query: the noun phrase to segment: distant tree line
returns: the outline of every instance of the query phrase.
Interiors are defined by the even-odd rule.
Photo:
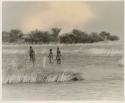
[[[75,29],[70,33],[66,33],[62,36],[60,36],[60,42],[63,43],[91,43],[103,41],[107,40],[116,41],[114,40],[119,40],[119,37],[114,35],[111,35],[110,33],[103,31],[99,33],[95,32],[92,32],[89,34],[85,32]]]
[[[91,43],[103,41],[107,40],[116,41],[114,40],[119,40],[119,37],[114,35],[111,35],[109,32],[103,31],[99,33],[95,32],[91,32],[90,34],[87,33],[77,29],[73,29],[70,33],[64,33],[60,35],[59,36],[61,29],[59,28],[52,28],[51,31],[45,31],[35,30],[30,32],[26,34],[24,34],[21,30],[15,29],[12,30],[8,32],[4,31],[2,33],[2,40],[3,42],[14,43],[19,43],[17,42],[24,43],[31,43],[36,44],[41,43],[39,44],[44,43],[58,43],[56,42],[61,43]]]

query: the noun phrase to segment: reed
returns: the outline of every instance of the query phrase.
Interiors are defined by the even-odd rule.
[[[18,73],[10,75],[5,78],[3,78],[3,84],[7,84],[18,83],[39,83],[54,82],[61,82],[72,81],[76,81],[83,80],[83,78],[80,73],[64,72],[45,72],[37,73],[31,72],[29,73],[20,73],[20,74]]]

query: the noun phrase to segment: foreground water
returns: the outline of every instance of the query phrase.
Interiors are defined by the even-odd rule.
[[[62,82],[56,83],[58,82],[48,83],[26,83],[8,84],[4,84],[2,90],[3,100],[123,100],[124,91],[123,72],[123,67],[119,66],[108,66],[108,68],[105,64],[105,68],[103,64],[103,66],[98,66],[90,65],[92,66],[87,66],[80,72],[83,74],[84,80],[80,81],[66,82]]]
[[[35,83],[22,83],[23,79],[15,79],[24,76],[31,77],[36,80],[35,75],[33,78],[31,74],[37,75],[37,73],[39,73],[43,74],[42,69],[43,71],[42,61],[43,63],[43,57],[48,55],[45,51],[49,50],[50,47],[54,49],[55,51],[56,47],[57,46],[51,47],[53,46],[34,46],[34,48],[37,52],[36,53],[37,62],[36,60],[37,65],[33,68],[28,64],[26,62],[27,57],[28,57],[26,53],[27,51],[28,46],[3,46],[2,63],[2,82],[5,83],[5,84],[2,85],[2,99],[5,100],[123,100],[124,94],[124,78],[123,57],[123,45],[121,44],[113,44],[111,45],[107,44],[99,45],[91,45],[69,46],[62,46],[61,48],[63,56],[62,63],[61,65],[57,65],[55,62],[53,65],[46,63],[45,71],[54,72],[64,72],[80,73],[84,79],[85,80],[68,82]],[[14,84],[7,84],[6,83],[6,81],[15,81]],[[25,77],[24,81],[26,78],[26,81],[30,79]],[[15,77],[17,78],[13,78],[13,76]]]
[[[123,100],[123,87],[120,87],[124,85],[123,84],[122,80],[106,80],[102,81],[102,80],[89,81],[85,80],[85,81],[74,82],[60,83],[53,83],[41,84],[43,83],[37,84],[17,84],[7,85],[3,85],[3,101],[4,99],[7,100]]]

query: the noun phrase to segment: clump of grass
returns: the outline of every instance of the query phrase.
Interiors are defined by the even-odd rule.
[[[66,72],[49,72],[45,71],[47,72],[44,71],[40,73],[32,72],[31,71],[28,73],[20,73],[20,74],[18,73],[10,75],[7,77],[3,79],[3,84],[7,84],[18,83],[38,83],[53,82],[61,82],[70,81],[74,81],[83,80],[82,76],[78,73]]]

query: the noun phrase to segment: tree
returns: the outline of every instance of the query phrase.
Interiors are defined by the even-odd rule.
[[[29,34],[30,41],[33,43],[49,43],[50,41],[50,37],[49,39],[50,35],[48,31],[44,31],[34,30],[35,31],[31,31]]]
[[[73,28],[72,32],[75,37],[75,43],[86,43],[88,40],[88,34],[80,30],[74,29]]]
[[[71,33],[65,33],[64,35],[60,36],[60,42],[63,43],[74,43],[75,42],[75,38],[73,34]]]
[[[88,39],[90,44],[91,43],[96,42],[103,41],[103,39],[100,35],[99,36],[97,32],[93,32],[89,35]]]
[[[81,36],[82,32],[80,30],[74,29],[73,28],[72,32],[75,37],[75,43],[80,43],[82,41]]]
[[[61,30],[61,28],[59,28],[56,27],[51,29],[52,31],[52,35],[55,39],[56,42],[60,42],[59,38],[59,34]]]
[[[2,31],[2,42],[9,42],[10,34],[10,33],[6,31]]]
[[[103,31],[99,34],[103,39],[103,40],[107,40],[109,38],[110,34],[110,33]]]
[[[114,35],[111,35],[107,38],[112,41],[119,40],[119,37]]]
[[[17,42],[18,40],[22,39],[23,35],[22,31],[17,29],[12,29],[10,32],[9,39],[10,37],[10,42]]]

